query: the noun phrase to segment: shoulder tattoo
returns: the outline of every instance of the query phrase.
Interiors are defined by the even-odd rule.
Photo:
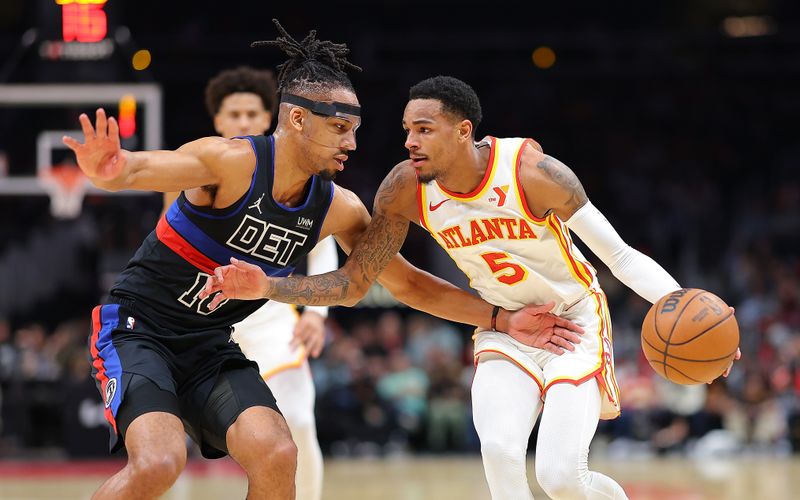
[[[537,167],[551,180],[569,194],[569,199],[566,204],[572,213],[585,204],[589,200],[582,185],[573,171],[559,160],[546,154],[544,158],[537,163]]]

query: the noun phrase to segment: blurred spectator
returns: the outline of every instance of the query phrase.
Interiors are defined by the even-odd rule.
[[[420,429],[422,422],[427,410],[427,395],[429,383],[428,375],[422,368],[413,366],[405,352],[401,349],[396,349],[390,353],[388,361],[388,373],[379,379],[377,383],[378,394],[385,400],[392,404],[398,415],[398,421],[403,430],[409,435],[416,434]]]
[[[456,451],[465,451],[467,447],[468,426],[471,425],[469,419],[469,389],[463,385],[462,376],[464,368],[458,359],[445,351],[435,347],[428,353],[428,369],[430,381],[430,387],[428,392],[427,447],[433,452]]]

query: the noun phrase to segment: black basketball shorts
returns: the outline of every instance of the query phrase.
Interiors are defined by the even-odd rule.
[[[226,436],[227,430],[244,410],[253,406],[265,406],[279,412],[275,399],[253,362],[246,360],[236,344],[227,343],[228,331],[220,332],[220,347],[214,355],[208,355],[207,350],[197,355],[189,370],[185,361],[192,353],[173,353],[148,334],[148,329],[139,310],[136,315],[123,304],[108,304],[95,307],[92,314],[92,333],[89,339],[93,377],[104,402],[106,419],[110,425],[109,447],[112,452],[122,447],[128,426],[138,417],[149,412],[167,412],[181,418],[188,434],[200,445],[203,456],[207,458],[219,458],[227,455]]]

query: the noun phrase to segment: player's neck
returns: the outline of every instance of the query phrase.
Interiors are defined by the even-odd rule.
[[[306,187],[312,174],[301,168],[308,160],[303,157],[300,149],[291,144],[287,137],[281,137],[274,133],[276,143],[275,152],[272,196],[274,200],[285,206],[293,207],[302,203],[306,197]]]
[[[462,155],[454,161],[452,166],[442,175],[436,181],[449,191],[457,193],[471,193],[480,185],[484,178],[489,164],[490,148],[484,148],[470,147],[465,149]]]

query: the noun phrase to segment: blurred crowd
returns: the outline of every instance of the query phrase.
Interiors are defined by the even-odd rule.
[[[601,272],[601,283],[606,283],[613,319],[616,368],[623,404],[623,413],[617,420],[601,422],[593,451],[616,456],[645,456],[674,453],[696,456],[743,454],[782,455],[800,451],[800,275],[796,262],[782,259],[763,246],[730,256],[730,274],[723,294],[735,308],[741,332],[742,358],[729,377],[705,386],[677,386],[657,376],[640,353],[640,323],[650,305]],[[337,456],[381,456],[414,452],[445,453],[478,451],[479,444],[471,421],[470,388],[474,370],[470,329],[403,308],[351,309],[338,308],[328,322],[328,344],[322,356],[310,362],[317,390],[318,433],[325,452]],[[106,437],[103,406],[90,378],[86,343],[89,321],[86,315],[49,327],[33,321],[12,328],[8,321],[0,321],[0,425],[0,456],[105,456]]]

